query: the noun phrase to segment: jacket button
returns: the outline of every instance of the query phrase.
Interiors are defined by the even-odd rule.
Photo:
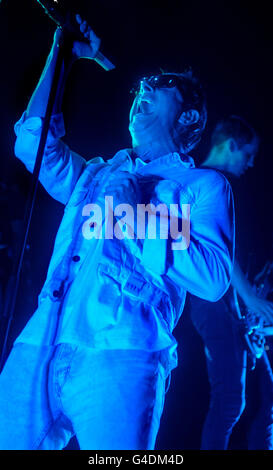
[[[61,292],[58,290],[54,290],[53,292],[53,296],[56,298],[60,298],[61,296]]]
[[[80,260],[80,256],[78,255],[74,255],[72,258],[72,259],[74,262],[78,262]]]

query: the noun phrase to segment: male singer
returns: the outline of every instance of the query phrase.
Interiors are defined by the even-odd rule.
[[[214,302],[225,293],[230,281],[233,258],[233,201],[230,186],[226,179],[213,170],[195,169],[193,159],[186,154],[198,143],[206,122],[206,105],[200,85],[191,73],[161,75],[141,79],[129,116],[129,128],[132,139],[132,148],[123,150],[107,161],[97,158],[87,161],[73,151],[60,139],[64,134],[60,103],[66,77],[72,62],[81,57],[94,58],[101,42],[88,25],[77,15],[78,25],[90,44],[75,41],[69,58],[63,62],[63,81],[55,106],[39,179],[52,197],[64,204],[64,215],[58,231],[46,281],[40,295],[38,308],[16,341],[2,373],[0,381],[0,449],[63,449],[75,433],[81,449],[154,449],[165,397],[165,382],[176,363],[176,341],[172,332],[182,312],[186,291]],[[44,115],[52,79],[61,33],[57,30],[52,48],[41,78],[26,111],[15,127],[16,136],[15,153],[24,163],[29,171],[33,170]],[[153,238],[146,229],[145,237],[136,237],[134,224],[126,223],[114,209],[124,203],[133,210],[145,208],[150,202],[152,207],[162,208],[170,227],[163,223],[162,233]],[[190,238],[179,233],[170,235],[171,225],[176,218],[189,229]],[[99,235],[113,216],[116,229],[113,238]],[[103,212],[106,196],[114,205]],[[95,221],[94,214],[99,206],[103,215]],[[161,218],[156,210],[154,220]]]

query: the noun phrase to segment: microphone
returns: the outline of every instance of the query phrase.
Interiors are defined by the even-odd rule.
[[[43,8],[46,14],[64,31],[68,33],[76,40],[82,41],[87,43],[89,42],[84,36],[75,20],[73,22],[72,13],[69,11],[63,12],[58,3],[58,0],[37,0],[38,2]],[[116,67],[110,60],[106,58],[99,49],[96,55],[93,59],[105,70],[108,71],[112,70]]]

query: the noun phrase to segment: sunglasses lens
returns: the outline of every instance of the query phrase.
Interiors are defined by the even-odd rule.
[[[141,85],[142,81],[147,83],[153,88],[158,88],[165,87],[170,88],[174,87],[178,85],[178,81],[176,77],[175,76],[171,76],[167,74],[163,74],[161,75],[148,77],[144,77],[139,81],[138,86],[132,88],[130,92],[134,94],[138,94],[140,90]]]
[[[166,84],[166,86],[170,87],[169,88],[177,86],[176,85],[177,81],[173,78],[168,78],[168,80]]]
[[[177,79],[176,78],[166,74],[165,76],[164,74],[162,75],[155,76],[150,78],[148,82],[149,84],[150,82],[151,86],[158,88],[162,87],[166,87],[170,88],[175,87],[177,83]]]

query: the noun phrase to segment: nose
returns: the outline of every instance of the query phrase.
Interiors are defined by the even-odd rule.
[[[250,168],[252,168],[254,165],[254,160],[255,156],[253,153],[253,156],[252,154],[250,158],[249,158],[247,166]]]
[[[143,79],[142,81],[141,79],[140,87],[140,91],[143,92],[151,92],[153,91],[153,87],[151,85],[147,80]]]

